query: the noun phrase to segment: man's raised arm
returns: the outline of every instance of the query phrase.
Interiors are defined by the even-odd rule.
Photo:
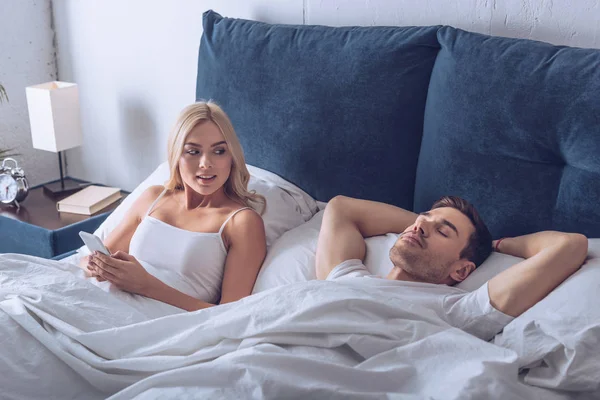
[[[527,259],[493,277],[489,282],[488,287],[491,304],[497,309],[506,314],[517,317],[541,300],[562,282],[579,269],[586,259],[588,250],[588,241],[584,235],[551,231],[546,231],[502,240],[498,250],[503,253]]]
[[[325,211],[318,241],[316,256],[316,273],[318,279],[326,279],[333,268],[342,262],[351,259],[359,259],[364,260],[366,249],[364,238],[391,233],[399,233],[415,222],[417,214],[398,207],[383,203],[340,196],[336,196],[328,204]]]

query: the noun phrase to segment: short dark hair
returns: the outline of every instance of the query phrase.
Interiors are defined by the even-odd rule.
[[[483,220],[473,205],[466,200],[455,196],[444,196],[435,202],[431,208],[432,210],[437,208],[448,207],[455,208],[468,217],[474,226],[475,230],[470,237],[467,244],[460,254],[460,258],[465,258],[474,263],[476,267],[480,266],[491,253],[492,241],[492,237],[488,229]]]

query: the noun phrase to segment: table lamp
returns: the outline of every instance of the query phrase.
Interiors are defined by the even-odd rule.
[[[81,124],[79,110],[79,98],[77,85],[73,83],[55,81],[26,87],[26,93],[33,146],[34,148],[58,153],[60,176],[60,182],[51,183],[44,186],[44,191],[53,196],[64,195],[80,190],[81,186],[73,182],[65,183],[63,172],[62,151],[80,146],[82,142]]]

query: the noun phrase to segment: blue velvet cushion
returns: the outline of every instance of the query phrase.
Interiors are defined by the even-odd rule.
[[[432,67],[439,48],[436,37],[437,27],[343,27],[272,25],[253,21],[225,18],[209,10],[203,17],[204,33],[201,41],[198,64],[197,99],[212,99],[221,105],[231,118],[243,146],[248,163],[271,171],[296,184],[317,199],[325,201],[338,194],[381,200],[412,209],[416,166],[421,138],[426,94]]]
[[[486,36],[445,27],[437,32],[441,48],[432,73],[425,113],[424,132],[417,172],[415,195],[415,210],[426,210],[440,195],[451,194],[461,196],[472,202],[480,210],[494,237],[518,235],[546,229],[580,232],[592,237],[600,237],[600,62],[600,50],[559,47],[535,41]]]

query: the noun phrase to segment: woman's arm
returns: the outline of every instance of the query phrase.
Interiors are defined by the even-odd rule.
[[[220,304],[236,301],[251,294],[258,274],[266,255],[266,238],[264,225],[262,217],[252,210],[246,210],[240,212],[233,217],[225,229],[225,235],[229,244],[229,248],[225,265]]]

